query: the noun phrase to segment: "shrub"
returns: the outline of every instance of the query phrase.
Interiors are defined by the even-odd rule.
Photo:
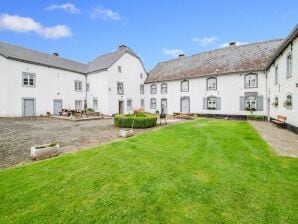
[[[94,109],[90,108],[89,109],[88,107],[87,112],[94,112]]]
[[[262,115],[247,115],[247,119],[252,120],[265,120],[265,117]]]
[[[143,113],[141,114],[140,112],[138,113],[137,112],[135,117],[134,115],[115,115],[114,120],[114,125],[118,127],[125,128],[134,128],[148,128],[156,126],[157,118],[157,117],[153,115],[148,115]],[[139,116],[137,116],[138,114],[139,114]]]

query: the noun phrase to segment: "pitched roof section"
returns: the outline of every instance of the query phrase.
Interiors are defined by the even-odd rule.
[[[110,67],[126,53],[128,53],[138,58],[139,58],[130,48],[124,45],[120,45],[118,50],[113,52],[102,55],[90,62],[88,70],[88,73],[104,70],[109,68]]]
[[[61,57],[48,54],[29,49],[13,45],[6,43],[0,42],[0,55],[1,55],[7,58],[22,61],[31,62],[29,63],[44,65],[52,67],[58,68],[79,73],[86,73],[88,68],[88,64],[83,64],[78,62],[66,59]]]
[[[273,64],[275,60],[288,46],[288,45],[292,43],[292,41],[298,37],[298,24],[297,24],[292,31],[288,36],[285,40],[284,38],[284,40],[280,46],[271,58],[271,59],[268,64],[267,68],[269,69],[269,67]]]
[[[198,77],[212,75],[217,75],[231,73],[252,71],[265,70],[268,62],[272,56],[281,44],[284,39],[276,39],[274,40],[259,42],[245,45],[231,46],[197,54],[187,57],[183,57],[173,60],[159,63],[153,70],[149,72],[149,75],[146,80],[146,83],[168,81],[173,80],[193,78]]]

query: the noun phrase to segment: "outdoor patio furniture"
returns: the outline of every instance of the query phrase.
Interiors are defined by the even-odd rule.
[[[285,126],[285,122],[287,119],[287,117],[279,115],[277,115],[277,119],[273,119],[272,122],[272,123],[282,127],[284,128]]]

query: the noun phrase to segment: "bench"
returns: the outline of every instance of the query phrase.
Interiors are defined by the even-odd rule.
[[[272,122],[272,123],[283,127],[284,129],[285,125],[285,121],[287,120],[287,117],[279,115],[277,115],[277,119],[273,119]]]

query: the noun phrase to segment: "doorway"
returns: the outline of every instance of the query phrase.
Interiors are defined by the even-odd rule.
[[[23,116],[35,116],[35,98],[23,98],[23,109],[22,107]]]
[[[189,113],[190,111],[190,98],[188,97],[182,97],[181,100],[181,113]]]
[[[63,101],[62,100],[58,100],[56,98],[53,102],[54,107],[53,110],[53,114],[55,115],[59,115],[59,114],[62,110],[63,105]]]
[[[119,114],[123,114],[124,112],[124,101],[120,100],[122,101],[118,101],[119,105],[118,106],[118,110]]]
[[[161,113],[163,114],[167,114],[167,99],[163,98],[162,100],[161,98]]]

